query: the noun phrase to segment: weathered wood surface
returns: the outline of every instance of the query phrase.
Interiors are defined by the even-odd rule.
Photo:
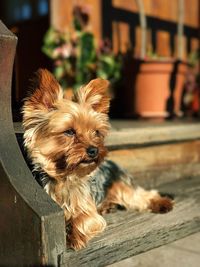
[[[13,127],[11,111],[11,81],[13,64],[17,39],[0,21],[0,215],[0,266],[40,266],[44,264],[57,266],[57,255],[62,252],[66,245],[65,236],[65,229],[63,212],[38,185],[32,176],[30,171],[25,163],[17,143]]]
[[[153,124],[149,123],[137,123],[133,121],[130,121],[130,127],[127,121],[121,122],[123,121],[111,121],[112,128],[106,140],[106,144],[110,150],[133,147],[144,146],[159,144],[163,144],[179,142],[200,139],[200,123],[196,122],[191,122],[191,123],[183,121],[184,122],[174,123]],[[21,124],[22,123],[14,123],[15,132],[22,135],[23,131]]]
[[[145,146],[149,145],[158,144],[187,141],[188,140],[193,140],[200,139],[200,123],[181,123],[177,124],[172,124],[170,125],[166,124],[160,125],[148,126],[148,124],[137,125],[137,127],[123,128],[117,131],[115,130],[111,131],[106,141],[107,146],[112,150],[121,148],[130,147]]]
[[[81,251],[77,252],[66,250],[60,257],[60,266],[70,267],[85,266],[89,267],[98,266],[98,267],[107,265],[152,249],[179,239],[196,232],[200,230],[200,176],[185,179],[164,185],[159,189],[163,192],[167,192],[175,196],[175,205],[174,210],[167,214],[162,215],[146,213],[147,214],[140,214],[133,212],[120,211],[106,216],[108,224],[107,229],[97,238],[90,242],[89,246]]]
[[[123,122],[114,123],[114,127],[111,131],[107,144],[109,151],[108,158],[114,161],[134,175],[135,180],[140,184],[148,187],[157,185],[186,177],[189,175],[200,175],[200,139],[200,123],[185,123],[178,124],[175,129],[174,124],[169,125],[168,123],[163,125],[152,126],[148,124],[140,123],[130,123],[130,126]],[[20,124],[15,124],[15,131],[19,142],[22,142],[22,130]],[[116,128],[120,126],[120,130]],[[121,138],[124,134],[124,139]]]
[[[133,148],[116,150],[110,151],[108,158],[112,160],[127,170],[133,175],[135,179],[140,185],[144,185],[148,187],[152,186],[156,187],[161,184],[194,175],[200,175],[200,141],[198,140],[196,141],[179,142],[177,143],[167,144]]]

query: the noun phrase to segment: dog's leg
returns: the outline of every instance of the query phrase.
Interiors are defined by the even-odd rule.
[[[106,222],[101,215],[98,214],[96,210],[92,213],[81,213],[76,217],[70,219],[67,224],[67,240],[68,246],[76,250],[78,250],[84,247],[85,247],[89,240],[100,233],[104,230],[106,226]]]
[[[67,189],[66,184],[61,182],[59,183],[50,183],[45,188],[47,192],[62,208],[64,212],[66,224],[67,240],[68,246],[76,250],[78,250],[86,246],[87,242],[92,238],[103,231],[106,226],[106,222],[102,216],[97,212],[96,204],[91,197],[87,187],[80,193],[77,186],[77,191],[73,192],[73,188],[72,186],[70,193]]]
[[[170,198],[166,197],[161,197],[159,193],[155,190],[146,190],[141,187],[132,187],[128,185],[122,181],[118,181],[113,183],[111,187],[108,190],[107,195],[105,199],[102,203],[99,208],[99,212],[102,214],[109,212],[113,207],[113,205],[118,205],[123,206],[127,209],[132,209],[140,211],[150,211],[156,213],[165,213],[169,211],[173,208],[173,202]]]
[[[95,214],[85,214],[83,213],[78,215],[76,218],[72,218],[68,223],[69,223],[69,229],[67,235],[67,240],[69,247],[74,248],[72,249],[78,250],[85,247],[89,240],[100,233],[105,229],[106,225],[106,223],[102,216],[100,215],[96,212]]]

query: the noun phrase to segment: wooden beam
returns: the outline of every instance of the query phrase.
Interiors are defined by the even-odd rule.
[[[52,200],[36,182],[26,164],[17,143],[13,127],[11,107],[11,86],[13,63],[16,49],[17,39],[0,21],[0,130],[0,194],[1,198],[0,205],[0,238],[1,242],[0,251],[0,264],[3,266],[35,266],[48,265],[57,266],[57,255],[66,248],[64,214],[60,207],[55,203]]]

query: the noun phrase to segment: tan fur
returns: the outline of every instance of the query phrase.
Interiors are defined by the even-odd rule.
[[[85,176],[95,169],[97,165],[99,165],[107,153],[107,151],[102,141],[107,134],[109,127],[108,119],[106,114],[97,112],[87,103],[91,101],[91,97],[85,99],[79,100],[79,95],[77,98],[80,103],[73,102],[62,98],[59,84],[55,82],[55,78],[46,70],[39,70],[37,77],[39,81],[37,82],[38,86],[34,94],[25,101],[23,112],[24,113],[23,124],[25,131],[25,146],[27,147],[34,164],[35,163],[40,163],[43,167],[46,173],[58,180],[72,173],[76,172],[78,176]],[[86,167],[77,164],[84,160],[89,160],[85,150],[89,146],[95,146],[99,148],[99,154],[98,163]],[[56,172],[55,161],[64,154],[68,156],[68,167],[62,172]],[[71,128],[76,129],[76,138],[65,137],[62,132]],[[96,136],[95,130],[98,130],[101,134],[101,136]],[[45,97],[41,97],[41,94],[48,95]],[[45,80],[47,83],[47,87],[45,87]],[[104,86],[108,86],[107,82]],[[102,88],[101,88],[101,92],[103,95]],[[85,90],[83,86],[82,90]]]
[[[162,213],[170,211],[172,209],[173,205],[172,201],[168,198],[167,197],[163,198],[159,194],[156,190],[152,190],[148,191],[140,187],[131,187],[123,182],[124,181],[118,181],[120,182],[115,182],[110,189],[109,189],[105,200],[104,200],[99,208],[99,212],[102,214],[109,212],[113,207],[113,205],[119,205],[123,206],[127,209],[131,209],[136,210],[142,212],[147,211],[151,211],[157,213]]]
[[[107,150],[104,145],[104,139],[108,132],[109,128],[108,116],[109,104],[110,99],[108,95],[107,90],[109,84],[107,81],[100,79],[93,80],[81,88],[74,97],[73,101],[63,98],[62,89],[50,72],[41,69],[36,73],[34,84],[35,92],[25,101],[23,111],[23,119],[25,146],[32,161],[35,166],[39,165],[43,172],[47,173],[51,179],[45,187],[46,192],[63,208],[68,229],[67,234],[67,239],[69,246],[77,250],[85,246],[90,239],[104,230],[106,223],[102,216],[98,213],[96,205],[90,193],[90,189],[87,182],[91,174],[103,160],[107,154]],[[157,191],[146,191],[140,187],[133,188],[127,185],[123,182],[114,183],[109,190],[106,198],[99,209],[101,213],[109,210],[112,205],[119,204],[131,209],[136,209],[142,211],[151,209],[153,211],[169,211],[172,207],[172,203],[166,199],[161,198]],[[90,147],[98,148],[98,155],[93,159],[88,155],[87,150]]]
[[[88,176],[101,162],[107,154],[107,150],[104,146],[103,140],[107,134],[109,127],[108,118],[106,113],[109,107],[109,98],[107,95],[108,82],[100,79],[93,80],[86,87],[82,87],[78,94],[75,97],[75,102],[63,98],[62,91],[59,85],[53,76],[46,70],[40,70],[36,74],[34,83],[36,87],[32,96],[26,99],[23,110],[23,124],[25,131],[25,145],[34,164],[40,164],[45,172],[55,180],[47,185],[45,189],[50,196],[63,208],[67,223],[71,222],[72,228],[72,232],[69,236],[70,246],[75,249],[79,249],[84,246],[93,236],[104,230],[106,223],[104,219],[97,213],[97,209],[94,202],[91,198],[89,189],[85,183],[89,176]],[[90,146],[98,147],[99,153],[98,160],[89,164],[79,163],[89,159],[85,149]],[[57,160],[61,159],[67,155],[67,166],[58,170],[56,167]],[[72,137],[64,136],[64,132],[71,128],[76,129],[76,137]],[[100,135],[96,134],[97,129]],[[98,104],[101,99],[102,103]]]
[[[97,79],[90,81],[88,84],[79,90],[76,96],[77,101],[79,104],[83,104],[86,103],[92,107],[95,111],[102,113],[107,113],[109,109],[110,97],[108,96],[107,89],[109,85],[109,82],[106,80],[100,79]]]
[[[79,180],[75,177],[71,176],[67,181],[65,181],[53,184],[53,183],[47,185],[46,190],[57,203],[63,208],[65,216],[66,222],[70,224],[71,230],[68,234],[67,240],[69,245],[76,250],[77,250],[85,246],[90,239],[104,230],[106,226],[106,223],[102,216],[99,215],[95,204],[91,197],[89,189],[87,185],[84,181]]]

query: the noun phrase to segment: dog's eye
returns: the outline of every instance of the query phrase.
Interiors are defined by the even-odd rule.
[[[64,132],[64,135],[71,137],[75,135],[76,133],[74,129],[71,128],[67,130]]]

